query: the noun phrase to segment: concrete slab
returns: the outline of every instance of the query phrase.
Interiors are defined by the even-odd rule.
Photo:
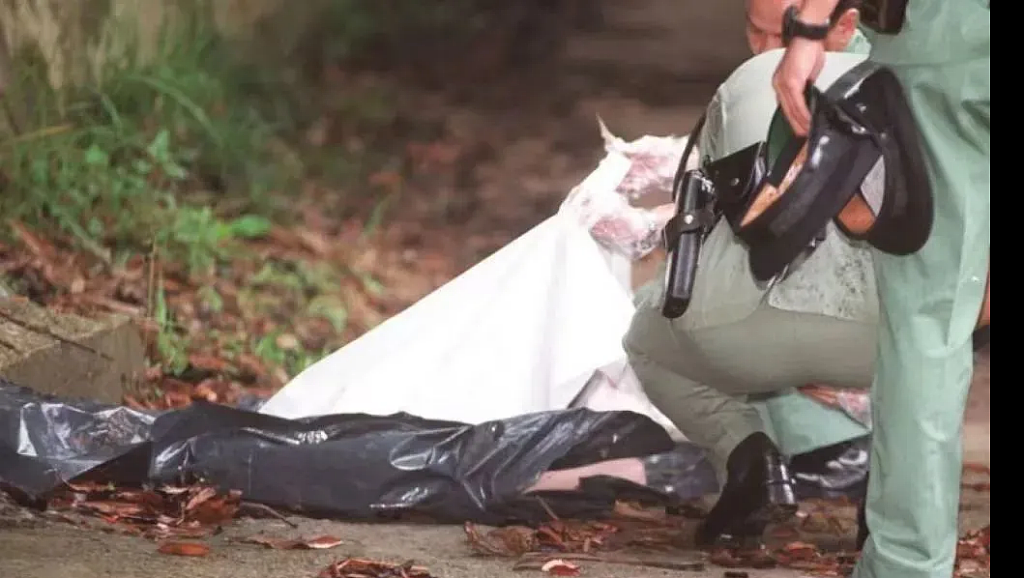
[[[0,300],[0,375],[15,383],[41,392],[65,396],[89,398],[112,403],[119,403],[125,386],[131,383],[145,371],[144,347],[139,332],[127,317],[115,316],[94,320],[72,315],[55,313],[22,298],[12,297]]]

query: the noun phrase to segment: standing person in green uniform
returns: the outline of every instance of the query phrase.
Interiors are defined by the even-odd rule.
[[[905,257],[873,251],[881,311],[876,372],[873,388],[873,434],[866,517],[870,534],[854,575],[858,578],[950,578],[954,568],[962,458],[961,435],[963,415],[973,367],[971,337],[980,315],[987,289],[990,245],[990,16],[988,0],[909,0],[897,14],[898,32],[873,34],[871,59],[889,67],[900,79],[922,138],[934,199],[934,220],[931,237],[920,251]],[[791,41],[772,81],[784,113],[797,135],[807,135],[811,121],[803,90],[822,71],[826,51],[822,42],[798,36]],[[805,0],[797,14],[797,21],[817,28],[827,22],[837,0]],[[887,2],[885,14],[893,14],[894,2]]]

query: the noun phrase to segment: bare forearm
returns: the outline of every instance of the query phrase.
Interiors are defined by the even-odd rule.
[[[800,20],[809,23],[824,23],[828,21],[832,12],[837,5],[839,0],[805,0],[799,13]]]

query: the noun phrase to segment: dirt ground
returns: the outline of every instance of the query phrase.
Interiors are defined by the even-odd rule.
[[[550,210],[602,155],[595,117],[599,113],[614,133],[631,140],[644,134],[686,133],[718,82],[746,56],[742,35],[742,2],[704,2],[697,0],[617,0],[608,2],[610,26],[597,35],[577,37],[568,47],[564,81],[594,87],[589,96],[571,107],[574,123],[555,115],[530,121],[547,127],[547,133],[523,138],[515,145],[535,152],[525,154],[535,163],[560,166],[540,177],[510,182],[510,176],[522,174],[521,166],[498,167],[495,188],[501,195],[512,186],[535,190]],[[182,558],[157,553],[155,543],[141,538],[93,531],[0,509],[0,576],[23,578],[75,577],[162,578],[294,578],[313,577],[328,564],[351,554],[397,562],[413,559],[440,578],[500,578],[524,575],[511,569],[512,561],[472,557],[461,527],[443,526],[370,525],[292,518],[301,527],[294,529],[279,521],[239,519],[211,541],[212,553],[204,558]],[[989,356],[980,356],[965,427],[965,460],[990,464]],[[259,533],[293,537],[329,534],[345,541],[339,548],[321,551],[279,551],[231,541]],[[648,578],[674,576],[723,577],[724,569],[711,566],[704,572],[673,571],[584,563],[584,576],[599,578]],[[990,494],[964,490],[963,528],[977,528],[990,522]],[[572,148],[563,155],[572,160],[555,164],[535,142],[551,142],[552,134],[565,130],[577,132],[557,139]],[[619,81],[614,90],[599,90],[602,75],[638,78],[634,86]],[[749,570],[750,578],[797,578],[801,572]],[[846,534],[843,543],[852,544],[852,533]]]

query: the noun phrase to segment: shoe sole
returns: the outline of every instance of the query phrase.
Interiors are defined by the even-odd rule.
[[[768,503],[761,506],[746,516],[741,524],[723,530],[712,540],[702,539],[698,532],[697,543],[698,547],[709,547],[720,541],[736,541],[745,542],[752,539],[761,540],[767,525],[787,522],[794,518],[798,510],[798,503]]]

